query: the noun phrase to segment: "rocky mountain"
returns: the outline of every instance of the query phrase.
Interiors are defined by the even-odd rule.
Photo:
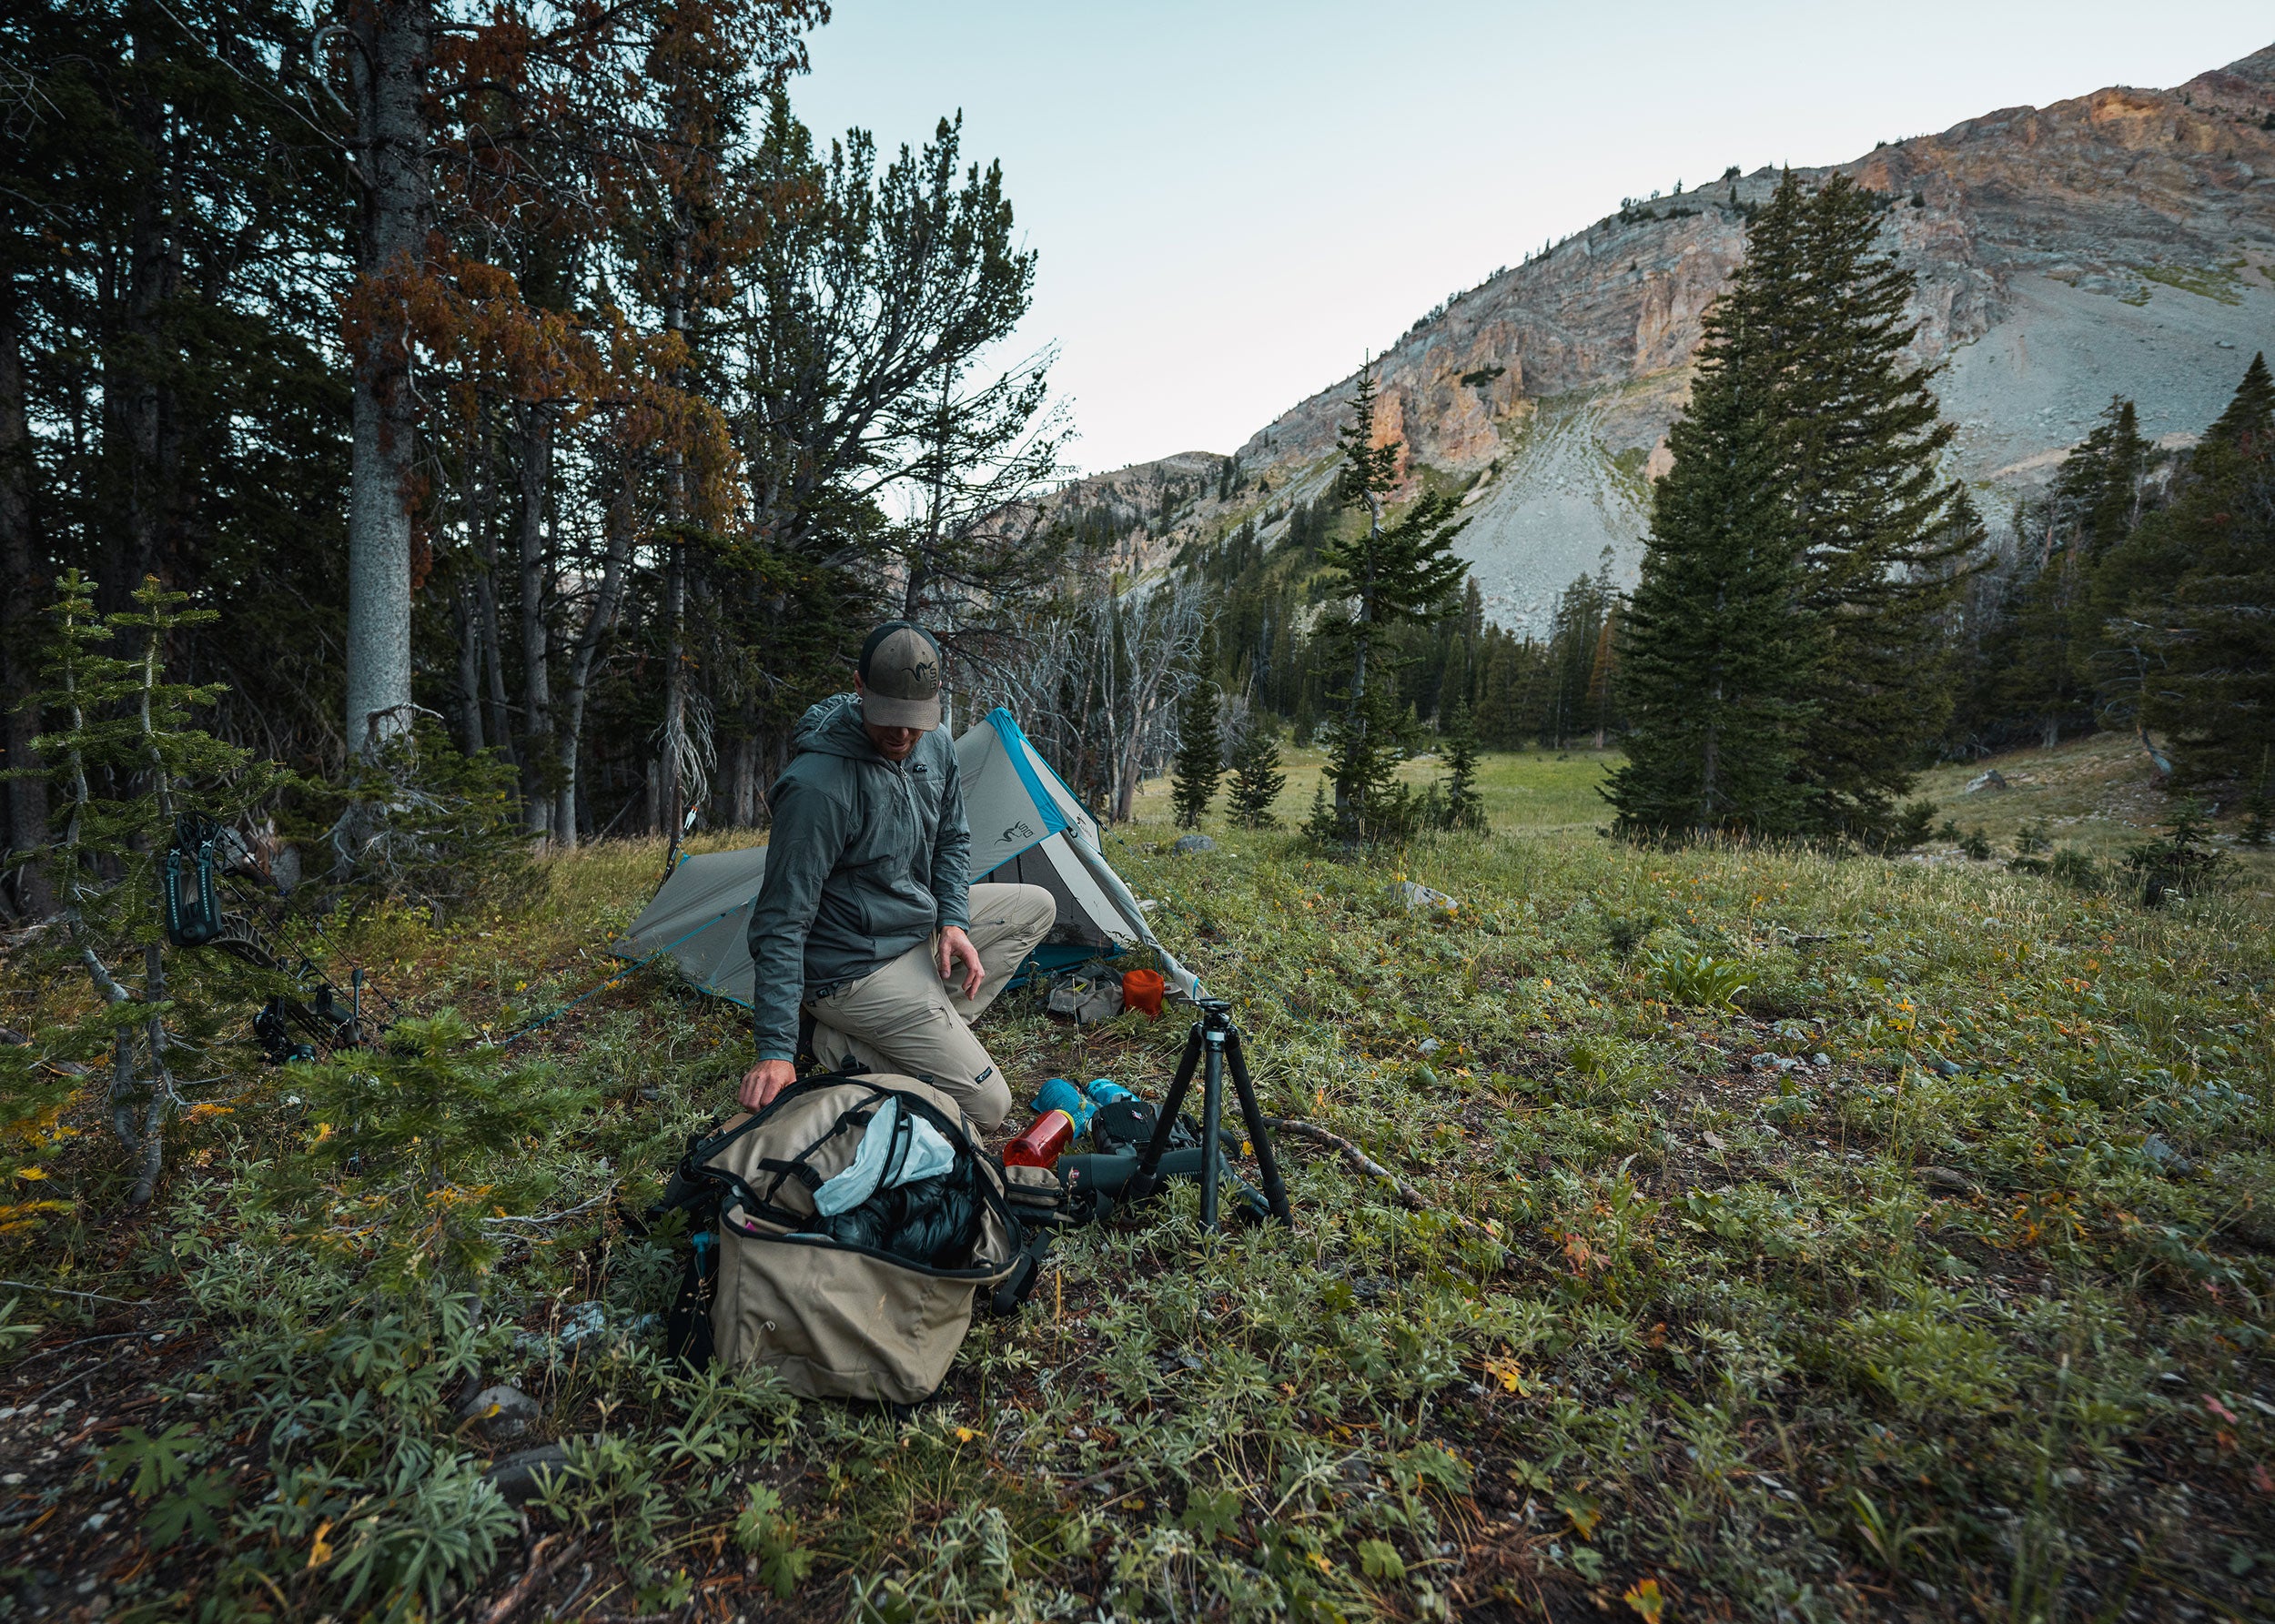
[[[1995,521],[2043,479],[2116,392],[2137,400],[2144,431],[2178,444],[2219,413],[2254,349],[2275,350],[2275,45],[2169,91],[2111,87],[2043,108],[2007,108],[1803,177],[1844,173],[1888,198],[1884,240],[1918,276],[1919,349],[1940,367],[1944,411],[1960,426],[1952,456]],[[1495,620],[1538,627],[1557,590],[1611,550],[1614,576],[1632,582],[1646,526],[1647,479],[1666,467],[1665,431],[1685,396],[1702,315],[1744,253],[1744,206],[1767,198],[1779,177],[1766,168],[1673,197],[1634,202],[1432,311],[1380,355],[1382,432],[1404,442],[1408,478],[1461,481],[1473,517],[1461,540]],[[1257,518],[1269,541],[1284,530],[1290,505],[1324,490],[1356,374],[1296,405],[1238,449],[1238,489],[1220,455],[1194,452],[1080,480],[1058,499],[1121,512],[1125,564],[1158,565],[1177,543]]]

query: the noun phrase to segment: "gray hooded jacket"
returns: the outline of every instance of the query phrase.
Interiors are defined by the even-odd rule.
[[[944,728],[929,731],[905,762],[894,764],[878,752],[864,730],[856,696],[844,693],[813,706],[802,718],[794,739],[795,753],[772,791],[773,824],[766,866],[750,920],[747,942],[754,967],[753,1023],[759,1059],[794,1060],[800,1002],[866,974],[928,940],[937,928],[968,926],[968,832],[955,749]]]

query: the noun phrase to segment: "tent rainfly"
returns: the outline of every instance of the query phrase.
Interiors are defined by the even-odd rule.
[[[1046,970],[1142,945],[1157,953],[1169,988],[1190,1000],[1200,996],[1199,983],[1156,940],[1134,895],[1103,856],[1097,822],[1033,746],[1007,709],[996,708],[958,739],[956,746],[971,840],[970,870],[976,882],[1035,883],[1050,890],[1057,903],[1057,920],[1032,961]],[[752,1000],[753,969],[747,948],[748,918],[763,874],[767,848],[757,847],[684,857],[631,928],[610,947],[618,957],[638,960],[668,951],[686,976],[702,989],[748,1007]]]

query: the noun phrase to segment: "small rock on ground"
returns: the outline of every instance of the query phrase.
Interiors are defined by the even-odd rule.
[[[518,1451],[495,1461],[482,1475],[509,1504],[519,1505],[539,1492],[538,1473],[558,1474],[565,1471],[570,1462],[565,1448],[556,1442]]]
[[[509,1439],[521,1437],[530,1424],[541,1418],[543,1411],[537,1400],[511,1385],[502,1384],[482,1389],[459,1408],[459,1419],[477,1425],[487,1436],[494,1439]]]

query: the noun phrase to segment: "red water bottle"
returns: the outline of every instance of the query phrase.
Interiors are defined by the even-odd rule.
[[[1006,1145],[1002,1156],[1003,1165],[1051,1168],[1077,1137],[1075,1124],[1067,1112],[1054,1109],[1042,1114],[1026,1130]]]

